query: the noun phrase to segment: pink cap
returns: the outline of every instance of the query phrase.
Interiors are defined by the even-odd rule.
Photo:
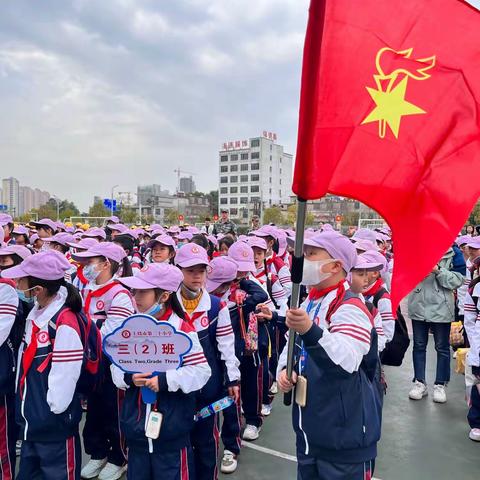
[[[231,258],[227,256],[215,257],[210,263],[210,270],[207,275],[206,288],[209,293],[211,293],[224,283],[232,281],[236,279],[238,268],[237,263]]]
[[[284,230],[278,229],[277,230],[277,237],[279,249],[278,254],[279,256],[283,256],[286,251],[287,247],[287,234]]]
[[[164,233],[165,229],[161,226],[163,225],[157,224],[153,224],[149,226],[151,231],[156,230],[162,230]]]
[[[357,263],[357,254],[355,246],[348,238],[336,232],[323,232],[316,234],[310,238],[305,239],[305,246],[310,246],[326,250],[331,257],[342,262],[344,270],[348,273]]]
[[[27,235],[29,234],[29,230],[24,226],[20,225],[13,229],[13,234],[23,235]]]
[[[110,230],[119,232],[120,233],[125,233],[129,230],[127,226],[126,226],[122,224],[118,223],[116,224],[110,225],[107,227],[111,229]]]
[[[171,292],[176,292],[183,280],[183,275],[179,268],[169,264],[159,263],[152,263],[144,266],[135,276],[120,278],[117,280],[122,284],[132,289],[138,289],[142,290],[147,289],[152,289],[156,288]]]
[[[53,230],[53,232],[56,232],[57,228],[57,227],[56,223],[52,220],[48,218],[45,218],[35,222],[30,222],[31,225],[33,225],[38,228],[47,226]]]
[[[114,223],[117,224],[121,221],[120,220],[117,216],[111,216],[107,218],[106,221],[109,222],[109,221]]]
[[[188,231],[183,231],[181,232],[180,232],[177,238],[179,239],[177,240],[186,240],[190,241],[193,237],[193,233],[192,233]]]
[[[3,228],[0,227],[0,247],[2,247],[4,242],[4,236],[5,236]]]
[[[197,265],[209,265],[209,261],[207,252],[204,248],[196,244],[192,243],[189,243],[182,246],[177,252],[175,259],[175,264],[183,268],[191,267]]]
[[[104,229],[97,227],[93,227],[89,229],[82,235],[87,238],[98,237],[104,240],[106,239],[106,233]]]
[[[187,226],[187,231],[191,233],[193,234],[191,235],[194,235],[200,233],[200,230],[195,226],[189,226],[188,228]]]
[[[245,242],[237,241],[230,248],[227,255],[237,263],[239,272],[251,272],[256,271],[254,260],[254,253],[252,248]]]
[[[218,242],[217,238],[213,235],[208,235],[207,238],[215,247],[218,246]]]
[[[171,226],[167,231],[167,233],[171,234],[175,234],[175,235],[180,233],[180,227],[176,226]]]
[[[480,237],[470,237],[470,238],[467,242],[468,247],[472,248],[473,249],[480,249]]]
[[[137,229],[128,229],[124,232],[122,232],[123,235],[127,235],[134,239],[134,240],[138,240],[138,232],[135,230]]]
[[[2,227],[10,223],[13,223],[13,220],[11,216],[7,214],[0,214],[0,226]]]
[[[327,223],[323,225],[321,231],[324,232],[335,231],[332,225]]]
[[[5,248],[1,249],[0,250],[0,255],[5,256],[14,254],[19,256],[20,257],[24,260],[28,257],[32,255],[32,252],[27,247],[19,245],[10,245]]]
[[[374,250],[370,250],[358,256],[358,260],[355,269],[377,269],[384,272],[387,268],[387,261],[385,257],[379,252]],[[359,267],[358,265],[364,265]]]
[[[71,269],[71,264],[66,260],[65,256],[58,252],[53,250],[49,250],[28,257],[19,265],[2,271],[2,277],[15,279],[29,276],[45,280],[58,280],[63,279],[66,272]]]
[[[266,226],[263,226],[259,229],[253,232],[254,235],[258,237],[263,237],[270,236],[276,239],[277,237],[277,230],[275,227],[268,225],[264,225]]]
[[[374,243],[376,243],[376,232],[367,228],[359,228],[354,234],[352,238],[352,241],[356,241],[360,239],[368,240]]]
[[[78,250],[87,250],[98,243],[99,243],[97,239],[95,238],[85,238],[83,239],[82,239],[78,242],[68,242],[67,245]]]
[[[66,228],[66,232],[72,234],[75,232],[75,228],[72,226],[73,227],[68,227]]]
[[[152,248],[157,244],[161,244],[166,246],[170,246],[174,248],[176,247],[175,241],[174,240],[171,236],[164,234],[152,239],[148,244],[148,248]]]
[[[102,256],[110,260],[120,263],[126,256],[126,254],[123,248],[116,244],[111,242],[101,242],[96,244],[91,247],[85,252],[81,252],[72,254],[73,259],[79,262],[85,262],[92,258]]]
[[[251,247],[257,247],[261,249],[266,251],[268,248],[266,241],[262,238],[258,237],[248,237],[246,241],[247,244]]]
[[[463,235],[456,238],[455,243],[459,246],[463,245],[468,244],[469,240],[471,239],[471,237],[467,235]]]
[[[353,243],[356,249],[361,251],[378,250],[378,248],[376,242],[374,243],[369,240],[361,239],[359,239]]]
[[[57,230],[60,230],[65,231],[66,230],[66,226],[63,222],[59,221],[56,221],[55,223],[57,227]]]
[[[165,235],[166,233],[165,229],[161,228],[159,229],[155,229],[151,231],[151,235],[152,237],[161,235]]]
[[[63,246],[68,246],[67,244],[72,242],[74,241],[74,237],[70,234],[65,232],[61,232],[56,234],[52,237],[42,239],[46,242],[54,242],[59,244]]]

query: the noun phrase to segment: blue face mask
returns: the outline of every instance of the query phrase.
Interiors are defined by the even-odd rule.
[[[33,304],[35,301],[36,296],[32,297],[27,297],[25,294],[25,292],[32,290],[36,287],[32,287],[32,288],[25,290],[16,290],[18,296],[20,300],[28,304]]]
[[[156,315],[161,311],[163,305],[159,303],[155,303],[150,309],[145,312],[143,313],[154,317]]]
[[[97,269],[96,271],[96,266],[95,264],[91,264],[84,267],[83,272],[83,274],[87,280],[91,283],[95,282],[100,273]]]

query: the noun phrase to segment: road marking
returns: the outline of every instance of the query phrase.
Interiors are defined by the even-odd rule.
[[[291,461],[296,463],[297,461],[296,456],[288,454],[258,445],[250,442],[242,441],[242,446],[267,454],[280,458]],[[373,477],[372,476],[372,480],[380,480],[380,479]]]

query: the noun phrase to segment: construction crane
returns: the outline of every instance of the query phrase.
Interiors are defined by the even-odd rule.
[[[177,173],[177,193],[180,192],[180,180],[181,174],[185,174],[193,176],[197,174],[190,172],[181,170],[179,166],[178,168],[173,171],[176,173]]]

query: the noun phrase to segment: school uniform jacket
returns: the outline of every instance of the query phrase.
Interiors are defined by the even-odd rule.
[[[126,374],[112,364],[111,369],[113,381],[118,388],[126,390],[121,416],[121,427],[126,439],[129,448],[137,451],[162,452],[175,452],[191,444],[189,436],[194,424],[194,416],[197,410],[196,399],[196,393],[205,386],[211,375],[211,370],[204,353],[197,334],[192,326],[170,311],[158,320],[168,321],[177,330],[186,333],[192,341],[192,349],[183,358],[180,368],[158,374],[159,386],[155,408],[164,415],[159,438],[155,440],[148,439],[145,435],[146,420],[150,412],[151,406],[145,405],[141,399],[141,391],[133,384],[132,375]]]
[[[468,288],[470,284],[472,275],[470,269],[472,266],[470,259],[466,259],[466,272],[463,283],[457,290],[457,302],[459,311],[459,315],[464,315],[464,305]]]
[[[467,291],[465,295],[464,312],[464,327],[470,344],[470,348],[467,357],[468,366],[473,366],[480,367],[480,283],[477,283],[474,287],[472,292]],[[475,302],[473,298],[474,296],[477,301]]]
[[[226,374],[226,383],[230,385],[238,383],[240,379],[239,361],[235,354],[235,339],[228,308],[225,303],[221,302],[217,318],[209,319],[208,313],[213,305],[209,293],[203,288],[203,294],[195,311],[190,315],[189,321],[195,329],[212,372],[211,378],[198,396],[199,404],[202,408],[210,403],[219,399],[224,385],[224,370]],[[183,305],[180,288],[177,293],[177,299]]]
[[[378,360],[378,353],[371,350],[372,328],[372,319],[368,311],[359,298],[355,303],[346,302],[341,304],[327,321],[327,313],[331,303],[336,299],[338,290],[333,290],[323,297],[311,302],[308,298],[300,307],[308,311],[313,323],[311,329],[300,337],[308,354],[303,374],[308,379],[306,408],[295,405],[292,411],[294,429],[297,437],[297,448],[302,454],[331,462],[350,463],[361,463],[375,458],[377,442],[380,438],[381,416],[381,405],[376,384],[368,377],[367,373],[361,365],[363,360],[373,354]],[[286,367],[287,346],[279,358],[278,373]],[[350,288],[346,281],[344,287],[346,291]]]
[[[268,271],[268,276],[271,283],[271,295],[273,297],[266,302],[267,306],[273,311],[277,312],[279,316],[285,317],[286,311],[288,307],[288,301],[289,295],[287,291],[281,283],[278,276],[269,272]],[[267,275],[264,268],[262,267],[255,272],[250,274],[247,278],[262,287],[262,288],[268,295],[267,282]],[[274,300],[277,306],[275,308]]]
[[[16,402],[16,418],[21,428],[21,439],[40,442],[61,441],[77,433],[81,415],[80,399],[75,389],[82,369],[84,349],[82,343],[76,315],[71,310],[63,308],[68,293],[65,288],[61,287],[55,299],[42,310],[36,303],[27,318],[25,336],[19,351],[18,362]],[[54,343],[49,337],[49,322],[56,323],[56,331]],[[34,348],[35,337],[38,345]]]
[[[15,366],[14,349],[10,337],[11,332],[15,322],[19,304],[19,299],[13,284],[6,280],[0,280],[0,395],[14,391],[15,375]]]
[[[132,297],[127,289],[113,278],[105,284],[99,285],[90,283],[84,290],[84,309],[87,316],[96,322],[97,326],[100,330],[103,337],[120,327],[125,320],[134,313],[134,309]]]
[[[383,290],[383,292],[378,300],[376,307],[378,313],[381,319],[381,330],[385,338],[385,342],[389,342],[393,339],[395,328],[395,318],[392,311],[392,307],[391,298],[386,286],[380,279],[379,282],[380,286]],[[370,295],[364,294],[366,301],[373,303],[375,295]],[[377,326],[380,328],[380,323],[376,318],[375,325],[380,336]],[[380,344],[380,337],[379,342]]]
[[[281,284],[284,288],[287,294],[287,297],[290,297],[292,290],[292,285],[290,269],[280,257],[274,252],[267,260],[267,266],[270,272],[278,276],[279,280]]]

